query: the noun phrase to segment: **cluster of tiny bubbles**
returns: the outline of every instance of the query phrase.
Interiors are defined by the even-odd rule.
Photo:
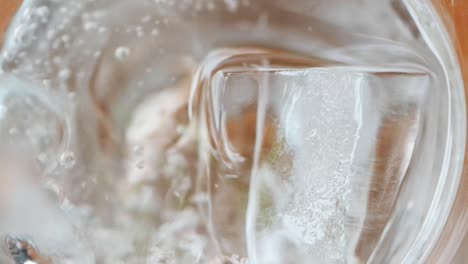
[[[145,162],[142,157],[145,151],[144,146],[137,144],[133,146],[131,150],[131,156],[136,157],[136,162],[135,160],[134,166],[139,170],[144,170],[145,168]]]
[[[37,160],[40,165],[46,169],[56,167],[58,159],[69,168],[73,162],[69,155],[59,156],[68,139],[68,130],[65,113],[60,107],[60,103],[55,102],[54,97],[49,95],[49,91],[35,84],[20,80],[5,74],[0,76],[0,85],[3,89],[0,92],[0,135],[3,139],[1,142],[5,150],[11,149],[23,152],[31,156],[30,158]]]

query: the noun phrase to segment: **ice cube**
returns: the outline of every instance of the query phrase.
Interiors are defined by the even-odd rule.
[[[258,140],[257,133],[264,133],[260,164],[256,174],[249,177],[258,177],[259,185],[255,189],[250,178],[250,192],[257,192],[256,201],[245,200],[244,209],[253,203],[256,208],[254,217],[247,215],[244,224],[226,226],[227,222],[219,218],[214,220],[221,235],[227,230],[238,228],[237,233],[245,232],[244,227],[252,220],[256,230],[256,244],[263,245],[272,239],[270,235],[278,232],[288,234],[284,241],[295,244],[297,252],[306,251],[310,257],[324,263],[343,263],[348,253],[355,249],[363,239],[371,239],[370,247],[375,246],[374,237],[379,235],[386,222],[377,219],[386,219],[394,196],[403,178],[408,159],[411,155],[422,101],[429,85],[428,76],[421,74],[380,73],[343,67],[326,68],[284,69],[261,69],[249,71],[230,71],[225,69],[215,77],[211,87],[211,106],[214,110],[208,122],[215,124],[212,136],[220,147],[219,152],[226,151],[226,145],[251,164],[254,156],[252,145]],[[224,205],[231,195],[239,196],[231,181],[222,183],[214,194],[213,215],[232,215]],[[253,123],[262,122],[265,130],[272,129],[275,133],[258,132],[244,133],[240,141],[229,136],[229,123],[233,122],[248,131],[245,123],[246,119]],[[266,119],[258,120],[259,102],[262,95],[267,96]],[[376,190],[382,190],[384,199],[375,201],[373,195]],[[247,154],[237,142],[250,142]],[[382,145],[389,142],[395,145],[382,150]],[[232,181],[248,182],[245,176]],[[267,253],[258,248],[260,259]],[[267,89],[268,93],[262,93],[261,89]],[[242,223],[244,214],[240,213]],[[272,133],[273,137],[264,136]]]

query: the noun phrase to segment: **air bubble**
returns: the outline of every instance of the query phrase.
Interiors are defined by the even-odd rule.
[[[136,164],[136,168],[140,170],[143,170],[145,167],[144,161],[138,161]]]
[[[88,23],[87,21],[84,25],[84,29],[87,31],[90,31],[95,29],[99,26],[94,22],[90,21]]]
[[[66,82],[70,79],[71,75],[71,71],[67,68],[63,69],[59,72],[59,79],[64,82]]]
[[[224,176],[226,179],[238,179],[239,177],[239,175],[233,174],[228,174]]]
[[[158,29],[154,29],[151,31],[151,35],[155,36],[159,35],[159,30]]]
[[[15,136],[19,134],[19,129],[15,127],[13,127],[9,129],[9,133],[11,136]]]
[[[210,12],[211,11],[215,10],[215,4],[213,2],[209,2],[208,4],[207,2],[207,8]]]
[[[66,34],[62,36],[61,35],[61,40],[65,43],[69,43],[70,41],[70,36]]]
[[[176,127],[176,132],[180,135],[184,133],[185,130],[186,132],[186,127],[182,125],[180,125]]]
[[[127,59],[130,54],[130,49],[128,47],[120,46],[122,47],[118,47],[115,51],[115,58],[118,60],[122,61],[126,59]]]
[[[0,119],[4,119],[6,116],[8,110],[6,106],[2,105],[0,105]]]
[[[46,6],[41,6],[36,9],[36,14],[40,17],[42,22],[45,23],[47,22],[50,12],[49,8]]]
[[[98,30],[99,33],[105,33],[109,30],[105,27],[100,27]]]
[[[66,169],[70,169],[74,167],[76,163],[75,153],[74,155],[74,153],[70,151],[67,151],[63,153],[60,159],[60,165]]]
[[[42,153],[38,155],[37,158],[38,161],[43,164],[46,163],[47,159],[47,155],[46,153]]]
[[[150,22],[151,18],[150,16],[146,16],[142,18],[141,21],[142,23],[146,23]]]
[[[307,140],[311,140],[312,139],[316,136],[318,132],[317,133],[317,129],[312,129],[310,134],[307,138]]]
[[[237,10],[239,6],[239,4],[237,0],[224,0],[225,4],[227,7],[228,11],[233,12],[237,11]]]
[[[133,148],[133,153],[138,156],[139,156],[143,153],[144,149],[143,146],[139,145],[135,145]]]

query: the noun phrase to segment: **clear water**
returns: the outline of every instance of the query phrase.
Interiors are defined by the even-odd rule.
[[[433,192],[437,176],[430,176],[419,186],[428,192],[407,197],[407,189],[423,175],[440,167],[434,148],[445,145],[448,108],[446,90],[437,88],[446,86],[443,64],[424,41],[420,28],[407,10],[411,4],[394,1],[322,1],[186,0],[150,0],[132,1],[83,0],[71,1],[33,0],[25,2],[10,28],[2,52],[0,83],[0,123],[2,175],[0,179],[0,234],[34,249],[28,258],[39,263],[335,263],[395,260],[415,241],[428,209],[427,193]],[[402,229],[407,243],[383,230],[391,228],[389,222],[410,219]],[[0,256],[1,263],[14,263],[10,249]],[[387,243],[387,256],[378,254],[382,243]],[[400,245],[400,250],[391,251],[392,245]],[[403,210],[406,216],[393,220]],[[437,144],[420,144],[434,139]],[[432,161],[433,166],[419,167]]]

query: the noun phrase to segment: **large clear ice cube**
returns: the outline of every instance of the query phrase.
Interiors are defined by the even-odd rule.
[[[298,263],[298,258],[289,258],[292,251],[308,257],[304,263],[309,263],[311,258],[321,263],[339,263],[345,261],[346,255],[365,254],[374,247],[383,230],[396,194],[405,174],[415,143],[422,103],[430,85],[428,75],[421,74],[382,72],[366,72],[344,67],[293,69],[270,69],[266,68],[249,71],[238,71],[234,69],[225,69],[215,75],[209,89],[209,107],[214,114],[207,118],[214,124],[211,131],[215,149],[233,162],[255,166],[255,140],[263,140],[257,169],[251,167],[250,192],[256,192],[244,201],[246,207],[255,206],[251,211],[247,210],[245,225],[238,225],[237,234],[241,234],[250,221],[255,230],[255,236],[246,234],[246,244],[254,247],[260,263]],[[222,192],[247,179],[222,179],[220,187],[213,192],[213,217],[217,230],[224,230],[233,228],[217,217],[226,213],[225,203],[227,199],[238,201],[235,197],[226,197],[217,203],[217,196],[226,196]],[[232,122],[244,132],[242,140],[230,136]],[[263,137],[258,137],[259,130],[249,134],[250,121],[257,128],[263,128]],[[265,110],[263,121],[259,118],[261,109]],[[252,111],[256,113],[256,118],[250,119]],[[251,142],[247,147],[238,142]],[[245,157],[242,161],[235,160],[239,156]]]

